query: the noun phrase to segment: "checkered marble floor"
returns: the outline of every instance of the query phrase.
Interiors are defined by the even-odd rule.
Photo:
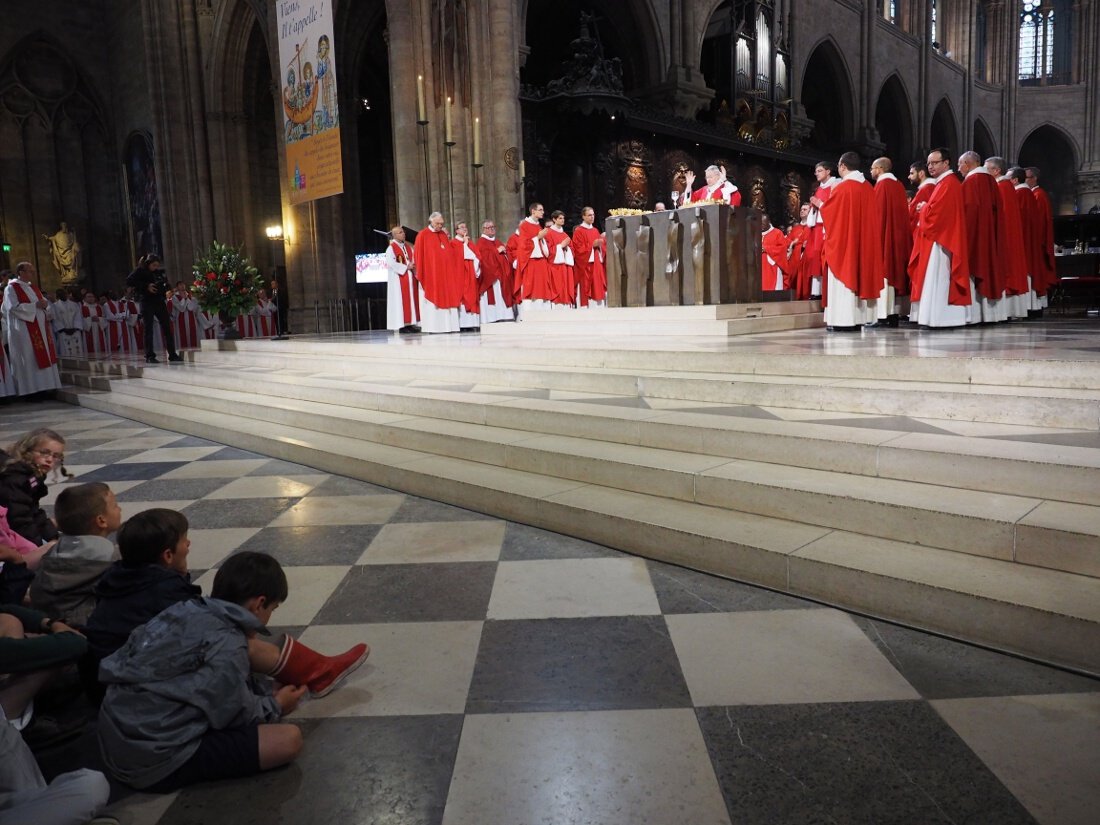
[[[227,823],[443,823],[447,825],[790,823],[1092,823],[1100,800],[1100,682],[752,587],[625,555],[596,545],[89,410],[47,402],[0,407],[0,444],[39,424],[64,433],[73,481],[104,480],[117,492],[125,517],[154,506],[181,509],[191,522],[193,576],[208,590],[217,564],[239,549],[270,551],[287,568],[291,595],[272,622],[318,649],[335,653],[362,639],[373,646],[369,661],[332,695],[306,703],[292,716],[306,732],[306,751],[294,766],[248,780],[208,784],[161,797],[114,789],[114,810],[125,822],[167,825]],[[76,743],[42,758],[48,774],[98,762],[91,731]]]

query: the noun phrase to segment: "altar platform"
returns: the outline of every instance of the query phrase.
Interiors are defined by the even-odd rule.
[[[65,363],[66,399],[81,405],[627,551],[1094,674],[1100,665],[1100,325],[1066,319],[947,331],[878,328],[848,335],[808,329],[738,335],[641,335],[605,328],[576,331],[516,329],[446,336],[397,336],[383,332],[285,339],[206,342],[183,363],[148,366],[119,359]]]

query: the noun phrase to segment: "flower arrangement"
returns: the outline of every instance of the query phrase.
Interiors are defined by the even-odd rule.
[[[231,317],[247,312],[256,304],[258,292],[264,285],[261,273],[242,252],[240,248],[213,241],[208,250],[198,255],[193,265],[193,281],[189,290],[204,311],[224,313]]]

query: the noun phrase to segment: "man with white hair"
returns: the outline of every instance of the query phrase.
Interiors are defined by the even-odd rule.
[[[391,229],[391,241],[387,247],[386,258],[388,275],[387,288],[387,328],[392,331],[401,332],[419,332],[420,313],[419,288],[415,275],[415,265],[413,259],[413,248],[407,244],[404,229],[401,225],[394,225]]]
[[[17,395],[25,396],[49,392],[60,388],[58,361],[53,335],[47,317],[48,302],[34,282],[36,275],[34,265],[27,260],[17,264],[14,276],[9,281],[4,291],[2,308],[4,332]]]
[[[982,165],[980,156],[975,151],[966,151],[959,157],[958,168],[964,176],[962,188],[968,242],[972,300],[966,321],[971,324],[983,322],[989,323],[1008,320],[1002,300],[1005,291],[1002,230],[1004,219],[997,183],[987,169]]]
[[[460,328],[458,308],[462,297],[462,260],[452,245],[444,227],[444,218],[440,212],[433,212],[429,217],[429,225],[418,234],[414,249],[415,268],[416,276],[421,286],[420,305],[421,331],[427,333],[439,333],[458,332]]]
[[[1002,301],[1006,318],[1026,318],[1030,299],[1028,255],[1025,245],[1021,215],[1013,180],[1009,176],[1007,162],[1003,157],[995,156],[986,159],[984,165],[997,182],[1001,204],[1002,226],[1002,261],[1004,269],[1005,296]]]
[[[706,185],[692,192],[692,187],[696,179],[695,173],[690,170],[685,173],[686,191],[690,193],[685,199],[683,206],[702,201],[712,200],[725,202],[734,208],[741,205],[741,195],[736,186],[728,180],[723,169],[716,165],[709,165],[705,171]]]

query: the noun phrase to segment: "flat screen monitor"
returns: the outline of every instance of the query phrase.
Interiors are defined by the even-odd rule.
[[[386,283],[388,274],[385,253],[362,253],[355,256],[356,283],[360,284],[373,283]]]

